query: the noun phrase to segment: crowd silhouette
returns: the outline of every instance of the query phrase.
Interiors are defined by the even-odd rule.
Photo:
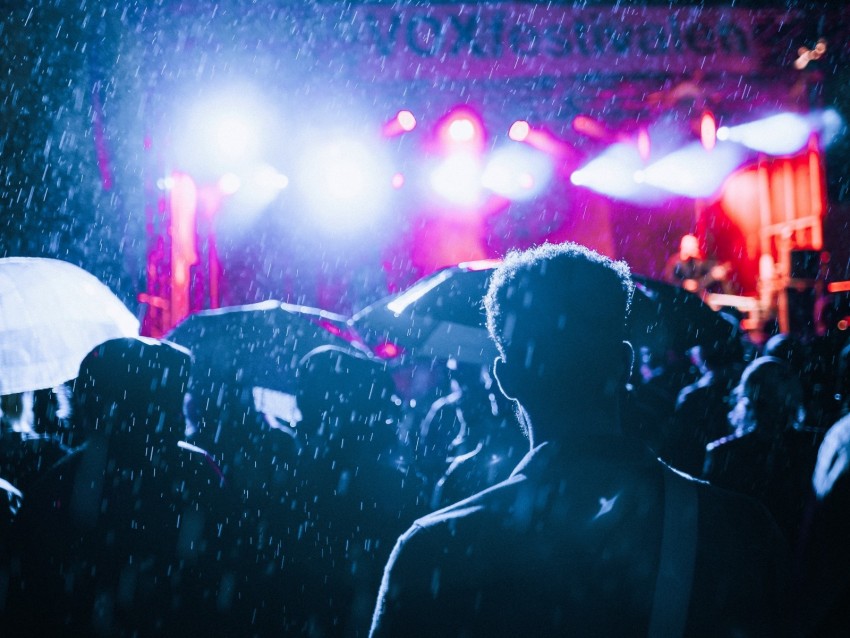
[[[400,365],[343,345],[323,345],[310,350],[293,369],[297,416],[288,421],[268,412],[253,388],[173,343],[143,337],[103,342],[83,360],[77,378],[63,386],[1,397],[0,463],[0,634],[14,636],[548,636],[844,636],[850,626],[850,344],[840,330],[801,339],[782,333],[758,345],[741,331],[676,350],[669,340],[634,350],[626,336],[634,285],[627,266],[568,242],[511,253],[493,273],[485,301],[488,329],[500,353],[494,367],[453,360],[408,360]]]

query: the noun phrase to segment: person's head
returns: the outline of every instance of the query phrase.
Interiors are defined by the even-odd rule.
[[[789,334],[782,333],[771,336],[765,343],[762,352],[762,356],[770,356],[784,361],[790,365],[792,369],[798,371],[802,370],[806,362],[807,358],[805,351],[805,345],[795,337]]]
[[[680,243],[679,256],[681,260],[694,259],[698,259],[701,257],[701,253],[698,238],[692,234],[686,234],[681,239]]]
[[[787,363],[777,358],[764,356],[756,359],[747,366],[738,385],[733,391],[734,406],[729,415],[730,424],[739,432],[754,430],[758,434],[769,437],[802,424],[805,415],[803,405],[803,391],[798,374],[793,371]]]
[[[489,332],[499,351],[496,372],[505,395],[517,400],[530,412],[546,406],[551,409],[567,406],[579,407],[613,405],[629,374],[632,356],[631,347],[626,341],[626,319],[634,290],[628,266],[623,262],[616,262],[578,244],[564,243],[555,245],[547,244],[521,252],[510,252],[493,274],[484,300]]]
[[[374,359],[348,348],[326,345],[316,348],[303,357],[299,365],[298,380],[298,406],[304,420],[297,427],[304,428],[306,437],[318,433],[325,437],[366,437],[375,441],[394,441],[399,411],[393,380],[383,361]]]
[[[154,444],[182,436],[184,424],[182,409],[191,369],[191,354],[185,349],[170,343],[141,337],[108,340],[95,348],[84,358],[72,389],[73,419],[75,425],[90,433],[97,432],[107,436],[120,435],[137,437]]]

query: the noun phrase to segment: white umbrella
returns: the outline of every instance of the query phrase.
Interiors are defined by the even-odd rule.
[[[52,387],[76,377],[82,360],[94,347],[110,339],[138,335],[139,322],[111,290],[90,273],[69,263],[57,259],[12,257],[0,259],[0,395]]]

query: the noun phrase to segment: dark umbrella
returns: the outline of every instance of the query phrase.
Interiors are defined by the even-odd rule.
[[[629,320],[629,337],[635,347],[646,345],[652,347],[665,342],[669,348],[678,352],[683,352],[694,346],[727,341],[738,336],[737,329],[728,317],[712,309],[697,295],[677,286],[634,274],[635,292]]]
[[[261,303],[203,311],[190,316],[170,332],[165,338],[192,350],[195,362],[194,369],[202,374],[206,371],[220,380],[246,387],[266,388],[292,394],[296,393],[295,371],[301,358],[315,347],[326,344],[348,345],[346,318],[337,314],[313,308],[274,301],[266,301]]]
[[[497,262],[483,261],[466,263],[443,269],[425,277],[403,292],[389,296],[365,308],[353,316],[350,323],[367,344],[380,356],[389,357],[401,355],[406,358],[447,360],[453,358],[462,363],[491,363],[497,352],[487,333],[482,301],[491,273]]]
[[[383,357],[401,354],[415,358],[455,359],[469,363],[490,363],[497,354],[495,347],[487,334],[482,300],[487,288],[490,276],[498,261],[470,262],[443,269],[425,277],[401,293],[387,297],[365,308],[352,317],[350,323],[370,347]],[[646,345],[653,348],[663,341],[672,349],[683,352],[691,347],[733,337],[736,329],[724,316],[713,310],[697,296],[678,287],[644,277],[634,275],[636,288],[629,323],[629,337],[635,347]]]

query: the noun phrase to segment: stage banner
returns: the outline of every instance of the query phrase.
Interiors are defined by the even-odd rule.
[[[597,73],[685,73],[716,70],[746,75],[780,70],[793,62],[804,18],[801,12],[769,9],[633,6],[623,4],[607,7],[579,8],[568,6],[519,3],[395,5],[368,4],[314,5],[291,12],[290,46],[297,42],[299,53],[360,77],[388,76],[399,80],[432,79],[490,80],[508,78],[547,76],[553,77]]]

